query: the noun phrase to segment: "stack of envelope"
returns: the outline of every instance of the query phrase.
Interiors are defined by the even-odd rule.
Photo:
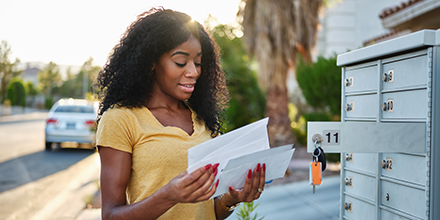
[[[217,137],[191,148],[188,151],[188,173],[192,173],[199,168],[208,164],[212,164],[219,163],[218,170],[214,184],[219,178],[219,184],[214,197],[222,194],[228,192],[229,185],[237,189],[243,188],[246,178],[249,169],[254,170],[258,163],[262,164],[266,163],[266,181],[283,177],[293,156],[294,151],[293,144],[278,147],[270,148],[268,134],[267,130],[268,118],[265,118]]]

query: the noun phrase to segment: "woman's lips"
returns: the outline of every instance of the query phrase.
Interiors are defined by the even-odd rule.
[[[184,92],[193,92],[194,90],[194,84],[179,84],[179,85],[182,89]]]

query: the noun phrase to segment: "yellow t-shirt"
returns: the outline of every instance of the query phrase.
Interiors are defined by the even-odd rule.
[[[132,162],[131,173],[126,192],[128,203],[131,204],[141,201],[151,195],[179,174],[187,169],[187,150],[196,145],[211,139],[211,132],[205,125],[204,121],[197,119],[197,115],[192,110],[192,117],[194,133],[191,136],[180,128],[168,126],[164,127],[146,107],[129,109],[121,107],[115,107],[108,110],[103,114],[98,127],[96,135],[96,139],[97,145],[102,146],[109,147],[132,154]],[[216,219],[213,199],[207,201],[196,203],[177,204],[162,215],[159,219]]]

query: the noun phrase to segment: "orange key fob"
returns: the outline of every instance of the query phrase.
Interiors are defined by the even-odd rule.
[[[321,162],[311,162],[310,165],[310,184],[313,185],[320,185],[322,182],[322,171],[321,166],[322,166]]]

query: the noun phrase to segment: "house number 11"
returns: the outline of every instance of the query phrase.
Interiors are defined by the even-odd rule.
[[[340,143],[340,131],[338,130],[324,130],[323,133],[324,140],[323,141],[323,145],[339,145]]]

